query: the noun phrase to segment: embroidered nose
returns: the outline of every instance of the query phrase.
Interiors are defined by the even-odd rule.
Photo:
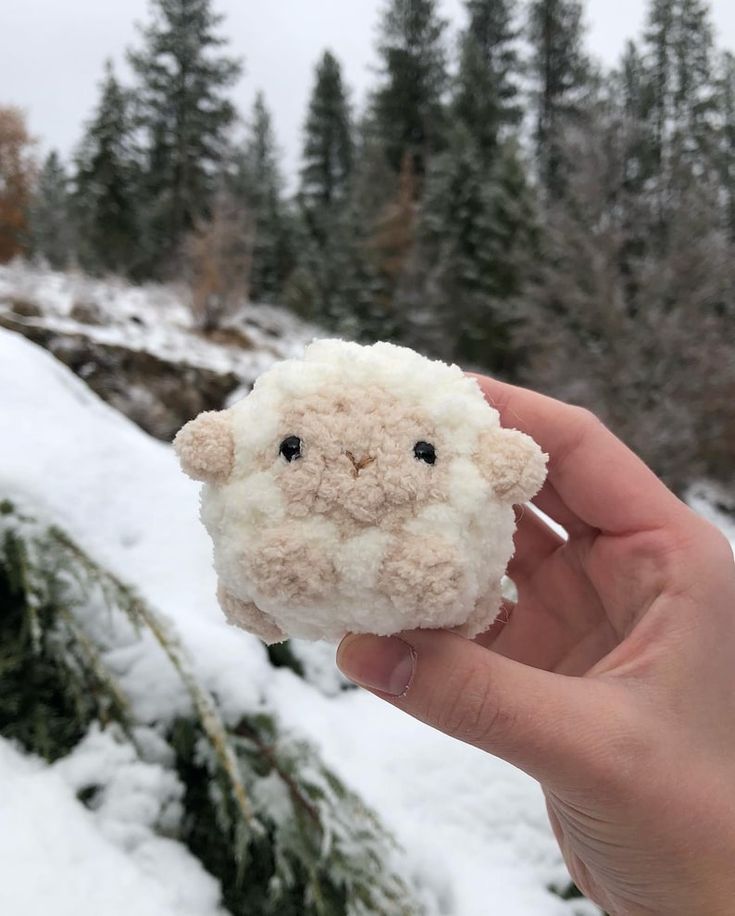
[[[346,451],[345,454],[349,459],[353,467],[353,476],[357,477],[362,469],[370,465],[375,459],[374,457],[364,456],[358,458],[350,451]]]

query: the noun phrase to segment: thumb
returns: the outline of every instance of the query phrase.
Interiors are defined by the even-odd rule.
[[[570,677],[532,668],[493,652],[454,633],[437,630],[416,630],[389,637],[351,634],[344,638],[337,651],[337,664],[346,677],[418,719],[447,734],[507,760],[540,781],[557,786],[581,787],[580,783],[606,775],[602,768],[610,756],[606,751],[625,727],[618,688],[600,681]]]

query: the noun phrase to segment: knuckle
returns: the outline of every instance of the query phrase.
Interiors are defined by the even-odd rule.
[[[688,557],[688,562],[680,565],[677,571],[681,574],[691,575],[695,567],[693,561],[696,557],[702,569],[723,571],[732,570],[735,560],[733,545],[721,530],[709,521],[689,510],[690,514],[685,518],[684,522],[672,527],[668,533],[670,542],[668,552],[675,556],[680,555]]]
[[[598,428],[604,425],[598,415],[588,408],[583,406],[576,405],[572,407],[574,413],[575,421],[577,423],[580,435],[584,434],[594,428]]]
[[[588,437],[601,429],[604,429],[604,425],[597,415],[585,407],[568,405],[567,424],[568,430],[562,442],[552,456],[552,464],[557,467],[565,462],[567,458],[584,444]]]
[[[497,738],[498,732],[509,726],[510,714],[498,704],[492,687],[492,683],[486,671],[475,668],[464,672],[446,691],[439,709],[437,725],[442,731],[468,743],[484,747],[493,742]]]
[[[711,552],[713,559],[717,564],[721,564],[725,568],[732,567],[735,561],[735,557],[732,544],[722,531],[710,523],[707,523],[708,527],[708,548]]]

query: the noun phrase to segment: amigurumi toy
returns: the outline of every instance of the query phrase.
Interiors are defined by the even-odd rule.
[[[228,620],[272,644],[292,636],[311,640],[339,638],[349,631],[387,635],[411,628],[452,628],[469,638],[487,629],[497,615],[501,600],[501,581],[513,552],[514,505],[534,497],[546,477],[546,457],[533,439],[518,431],[500,428],[498,412],[487,403],[476,381],[456,367],[428,359],[411,350],[383,342],[368,346],[336,340],[317,340],[307,347],[303,359],[283,360],[261,375],[248,395],[224,411],[203,413],[180,429],[173,444],[186,474],[205,483],[201,497],[201,518],[213,541],[219,600]]]

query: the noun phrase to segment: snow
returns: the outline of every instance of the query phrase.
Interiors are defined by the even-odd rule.
[[[469,746],[451,740],[363,692],[347,691],[336,702],[315,691],[305,691],[298,677],[283,671],[270,693],[283,722],[305,730],[321,751],[325,762],[360,791],[411,854],[414,872],[421,884],[429,884],[437,902],[436,913],[463,916],[486,916],[490,912],[552,916],[599,912],[595,907],[577,902],[576,909],[545,891],[550,884],[563,887],[569,882],[547,824],[541,788],[516,769]]]
[[[169,794],[176,798],[176,786],[166,785],[168,775],[160,768],[134,761],[133,754],[109,734],[90,734],[67,759],[51,766],[23,754],[9,742],[0,738],[0,912],[9,916],[98,916],[129,916],[217,916],[224,912],[219,906],[219,888],[216,882],[181,844],[153,834],[150,826]],[[104,784],[99,810],[91,812],[77,800],[76,790],[91,778]]]
[[[323,692],[286,669],[273,669],[259,641],[226,625],[215,601],[210,545],[198,520],[198,488],[181,474],[170,447],[152,439],[100,400],[52,356],[15,333],[0,330],[0,497],[17,501],[42,518],[60,524],[92,557],[138,589],[153,606],[169,617],[193,659],[199,678],[215,693],[228,720],[263,707],[277,711],[283,722],[315,744],[331,767],[373,806],[407,851],[402,865],[425,889],[433,916],[478,916],[500,911],[506,916],[555,916],[597,912],[583,901],[563,902],[545,889],[552,883],[563,887],[568,879],[546,818],[542,795],[533,780],[502,762],[449,739],[360,691],[344,690],[324,647],[305,655],[327,689]],[[0,748],[0,913],[112,915],[123,913],[216,913],[212,882],[182,846],[153,834],[155,824],[177,816],[177,787],[154,769],[144,771],[104,736],[91,734],[66,761],[49,766],[23,756],[5,741]],[[107,656],[139,713],[147,721],[174,714],[182,699],[152,647],[122,640]],[[92,771],[105,783],[98,808],[90,813],[74,796]],[[53,285],[48,296],[61,296]]]
[[[186,289],[152,284],[141,287],[131,286],[121,279],[95,280],[84,275],[47,270],[18,261],[0,268],[0,310],[21,325],[35,326],[69,334],[78,334],[98,343],[147,352],[165,361],[208,369],[222,373],[231,372],[243,379],[246,387],[276,360],[294,355],[315,335],[315,329],[284,310],[265,305],[244,304],[227,327],[238,331],[251,348],[212,342],[200,334],[194,326]],[[13,301],[31,302],[41,310],[41,316],[20,317],[11,310]],[[94,322],[78,320],[77,306],[94,316]]]

